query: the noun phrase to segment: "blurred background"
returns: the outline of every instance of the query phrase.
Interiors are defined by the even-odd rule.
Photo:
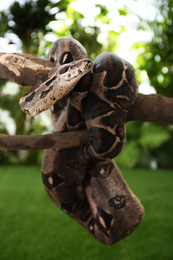
[[[103,260],[107,259],[126,260],[173,260],[173,226],[172,222],[173,208],[172,200],[173,194],[172,184],[173,180],[173,162],[172,158],[173,148],[173,126],[161,125],[138,121],[127,123],[127,141],[123,150],[115,159],[122,172],[124,178],[130,187],[142,203],[145,209],[145,218],[136,230],[128,237],[110,247],[106,247],[97,241],[78,224],[59,210],[51,201],[45,192],[42,184],[40,167],[42,155],[42,151],[0,151],[0,260],[31,260],[69,259],[76,260]],[[89,59],[94,60],[97,55],[104,51],[112,51],[133,64],[139,84],[139,92],[145,94],[158,93],[165,96],[173,98],[173,0],[58,0],[33,0],[21,1],[5,0],[0,2],[0,52],[22,52],[46,59],[50,46],[58,37],[65,36],[73,37],[82,43],[87,50]],[[20,98],[27,90],[11,82],[0,79],[0,133],[20,135],[26,135],[51,133],[52,127],[49,110],[33,118],[23,113],[18,103]]]
[[[168,97],[173,97],[173,26],[172,22],[173,18],[173,0],[130,0],[126,1],[118,0],[97,1],[97,0],[88,1],[76,0],[61,0],[57,1],[41,0],[14,1],[1,1],[0,6],[0,52],[21,52],[30,54],[45,59],[51,45],[58,37],[65,36],[73,37],[82,43],[87,50],[89,59],[94,60],[97,55],[104,51],[110,51],[116,53],[133,64],[139,84],[139,92],[145,94],[158,93]],[[131,122],[127,124],[127,142],[124,149],[116,159],[117,164],[121,167],[130,168],[138,167],[155,169],[160,168],[169,168],[173,169],[172,150],[173,144],[173,126],[157,125],[152,123],[142,122]],[[26,88],[21,90],[17,84],[0,79],[0,132],[8,134],[36,134],[51,133],[52,128],[49,110],[45,112],[33,118],[23,113],[18,104],[20,97],[26,92]],[[8,151],[0,151],[0,164],[10,163],[40,164],[42,151]]]

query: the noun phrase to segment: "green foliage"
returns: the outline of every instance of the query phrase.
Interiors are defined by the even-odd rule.
[[[7,14],[3,11],[1,12],[0,13],[0,18],[1,24],[0,37],[3,37],[6,32],[7,32],[8,28],[8,24],[9,20]]]
[[[119,167],[124,168],[133,168],[137,163],[139,159],[140,153],[140,149],[137,142],[134,140],[131,141],[126,143],[125,147],[124,148],[121,152],[115,159],[115,160]]]
[[[44,35],[50,30],[46,26],[50,21],[55,20],[56,13],[50,11],[54,8],[57,8],[58,12],[62,12],[66,11],[68,4],[72,1],[68,0],[64,1],[60,0],[57,5],[57,3],[53,3],[48,0],[39,0],[35,1],[31,0],[27,0],[22,4],[16,1],[10,6],[9,10],[0,13],[0,20],[2,20],[3,27],[1,31],[1,36],[4,36],[7,31],[11,32],[18,36],[22,43],[23,47],[23,51],[29,53],[33,54],[37,54],[39,43],[40,34]]]
[[[146,30],[147,27],[152,33],[153,37],[150,43],[144,44],[134,45],[134,49],[138,48],[139,52],[137,63],[140,70],[146,70],[152,86],[156,89],[157,93],[164,95],[164,96],[173,97],[173,90],[172,86],[173,78],[173,66],[172,68],[173,60],[173,44],[172,46],[173,38],[173,23],[172,25],[173,17],[173,0],[166,0],[164,1],[157,1],[156,6],[158,7],[156,17],[154,21],[141,21],[140,25],[139,25],[138,29]]]
[[[165,131],[165,128],[161,126],[159,126],[154,124],[144,123],[142,127],[142,133],[140,137],[139,135],[139,139],[138,141],[140,146],[144,149],[154,149],[160,147],[163,143],[167,141],[171,138],[171,134],[167,131]]]
[[[120,167],[131,168],[135,166],[146,166],[150,167],[152,160],[153,159],[157,158],[156,151],[161,150],[165,144],[169,144],[170,140],[172,139],[173,135],[172,129],[169,129],[165,126],[149,123],[135,122],[131,122],[126,125],[127,127],[127,142],[124,148],[120,154],[114,159]],[[164,149],[165,156],[169,157],[169,153]],[[165,168],[170,167],[170,163],[169,165],[165,165],[164,164]],[[158,164],[161,165],[158,160]]]
[[[172,68],[173,60],[173,48],[172,44],[173,40],[173,26],[172,22],[173,18],[173,0],[166,0],[162,1],[160,0],[155,2],[156,8],[156,18],[152,21],[145,21],[140,19],[138,29],[151,32],[153,36],[151,42],[147,43],[135,43],[133,46],[134,49],[138,50],[138,55],[137,60],[135,64],[137,80],[141,83],[142,81],[141,72],[146,71],[151,85],[155,88],[158,93],[164,96],[173,97],[173,90],[172,86],[173,82],[173,66]],[[173,167],[171,156],[173,144],[173,136],[172,131],[169,126],[158,126],[148,132],[146,131],[145,135],[141,135],[140,143],[142,147],[140,159],[137,165],[140,165],[140,161],[144,161],[144,158],[157,159],[158,167]],[[148,146],[148,153],[146,151]],[[148,162],[146,165],[150,163]],[[145,129],[145,123],[144,126]]]

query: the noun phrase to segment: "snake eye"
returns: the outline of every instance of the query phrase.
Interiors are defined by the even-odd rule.
[[[70,66],[67,66],[63,67],[60,71],[60,75],[63,74],[68,71],[69,67]]]
[[[63,64],[72,62],[73,60],[72,54],[69,52],[65,52],[60,56],[59,63],[62,65]]]

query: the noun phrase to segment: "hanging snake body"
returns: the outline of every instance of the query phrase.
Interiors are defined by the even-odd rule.
[[[143,217],[144,211],[140,202],[126,184],[118,168],[112,159],[122,150],[125,142],[125,121],[126,115],[136,98],[138,87],[135,76],[133,67],[127,62],[112,53],[108,52],[103,53],[98,56],[93,63],[87,59],[86,52],[83,46],[77,41],[71,38],[62,37],[53,44],[48,55],[48,59],[54,62],[54,67],[46,79],[43,79],[35,88],[30,90],[26,95],[21,98],[20,103],[23,110],[31,115],[35,115],[51,107],[51,113],[54,126],[53,132],[67,132],[87,128],[89,132],[89,140],[87,144],[73,148],[45,150],[42,162],[42,176],[44,185],[47,192],[56,205],[82,225],[86,229],[97,239],[103,243],[109,245],[122,239],[134,230]]]

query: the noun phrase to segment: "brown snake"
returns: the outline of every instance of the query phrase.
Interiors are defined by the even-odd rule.
[[[64,149],[52,149],[44,151],[42,163],[42,176],[44,185],[47,192],[56,205],[73,218],[92,234],[95,238],[107,245],[109,245],[122,239],[134,230],[140,222],[144,214],[144,210],[140,202],[126,184],[118,168],[112,159],[122,150],[125,142],[125,117],[136,97],[138,89],[133,67],[127,62],[112,53],[108,52],[103,53],[98,56],[93,63],[87,59],[86,52],[83,46],[74,39],[62,37],[57,40],[52,46],[48,55],[48,59],[54,62],[54,67],[47,77],[37,87],[32,89],[21,98],[20,105],[24,111],[33,116],[51,107],[51,113],[54,126],[54,132],[64,132],[77,130],[87,128],[89,131],[89,142],[82,146]]]

